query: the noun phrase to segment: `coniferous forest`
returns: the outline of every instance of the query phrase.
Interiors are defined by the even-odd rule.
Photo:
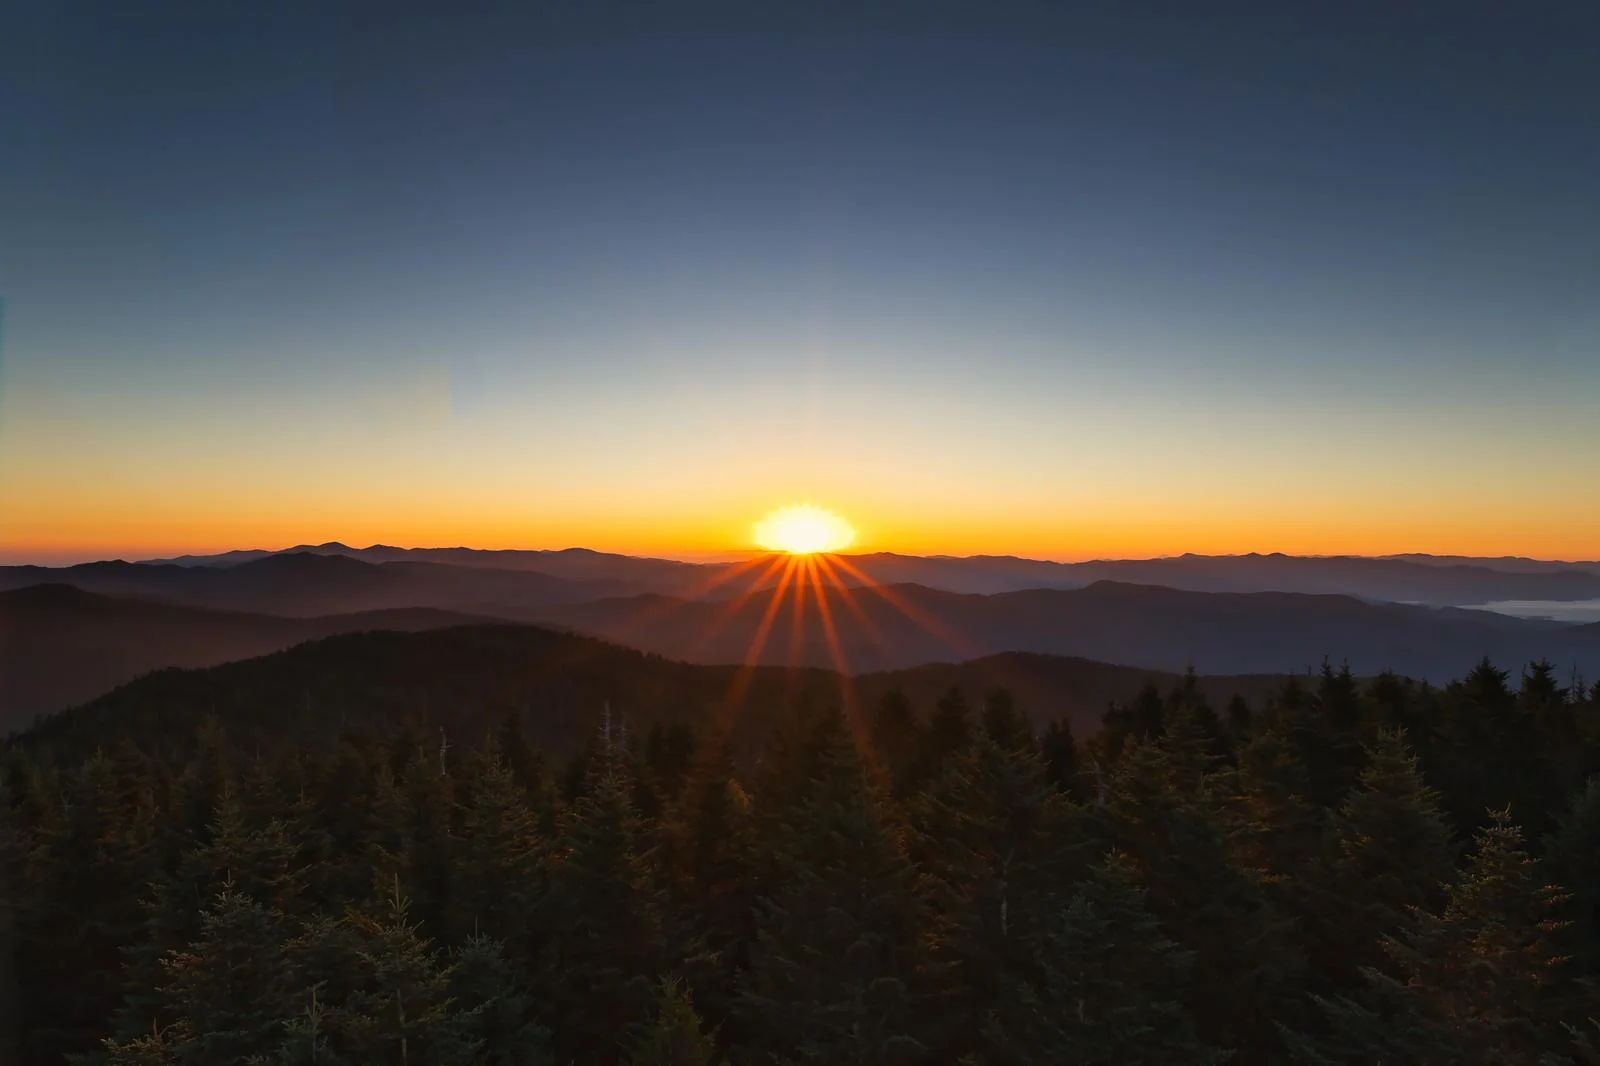
[[[419,723],[247,740],[220,715],[93,742],[81,734],[16,736],[4,751],[0,848],[0,1062],[138,1064],[616,1064],[782,1063],[1147,1064],[1600,1064],[1600,691],[1562,685],[1545,663],[1509,676],[1486,661],[1444,688],[1326,668],[1260,704],[1214,707],[1192,682],[1111,706],[1097,735],[1076,738],[1059,723],[1039,734],[1006,692],[950,693],[928,707],[891,692],[871,707],[821,699],[777,710],[757,750],[730,742],[727,729],[615,713],[574,751],[537,743],[535,716],[517,712],[468,739]]]

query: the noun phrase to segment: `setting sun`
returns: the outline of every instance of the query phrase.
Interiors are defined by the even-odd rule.
[[[798,555],[840,551],[854,541],[855,531],[848,523],[838,516],[809,504],[781,507],[756,524],[753,531],[754,540],[759,546],[774,551]]]

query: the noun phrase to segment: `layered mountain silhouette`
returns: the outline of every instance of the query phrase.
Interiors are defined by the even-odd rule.
[[[1449,566],[1466,565],[1516,573],[1576,570],[1600,573],[1600,560],[1578,561],[1560,561],[1542,560],[1519,556],[1505,556],[1483,557],[1447,555],[1442,556],[1422,553],[1404,553],[1379,557],[1436,566]]]
[[[1508,600],[1584,600],[1600,598],[1600,567],[1593,571],[1565,564],[1549,570],[1507,570],[1467,563],[1438,564],[1409,560],[1356,557],[1302,557],[1283,555],[1201,556],[1064,563],[991,556],[952,558],[876,554],[849,558],[860,577],[877,584],[912,583],[954,592],[991,593],[1041,588],[1076,589],[1106,580],[1207,592],[1251,592],[1274,591],[1347,595],[1370,600],[1465,606]]]
[[[151,671],[165,667],[198,667],[259,655],[336,633],[369,630],[420,630],[474,622],[470,616],[424,608],[407,608],[310,618],[291,618],[215,610],[99,595],[66,585],[48,584],[0,593],[0,734],[25,726],[36,716],[91,699]]]
[[[868,555],[840,558],[832,568],[846,587],[780,591],[781,560],[760,557],[740,563],[693,564],[584,551],[518,552],[331,545],[284,552],[251,552],[147,563],[112,561],[65,567],[0,566],[0,727],[80,702],[152,669],[210,664],[271,651],[332,633],[371,628],[426,629],[486,618],[561,627],[692,663],[829,668],[855,675],[1018,653],[1074,657],[1153,671],[1230,675],[1291,673],[1343,660],[1361,675],[1389,669],[1417,678],[1455,677],[1484,655],[1510,668],[1541,657],[1588,677],[1600,676],[1600,625],[1563,625],[1441,605],[1502,599],[1600,600],[1600,575],[1574,567],[1511,570],[1439,560],[1239,556],[1064,564],[1000,557],[951,558]],[[1105,571],[1137,580],[1090,579]]]
[[[191,567],[227,567],[284,554],[339,555],[374,563],[403,562],[426,562],[502,570],[528,570],[573,581],[625,581],[657,588],[677,588],[691,584],[700,573],[704,564],[600,552],[583,548],[550,550],[447,548],[408,548],[383,545],[355,548],[336,541],[315,545],[300,545],[280,551],[253,549],[210,555],[186,555],[168,559],[146,560],[146,564]]]
[[[991,595],[957,594],[911,584],[827,591],[820,602],[812,589],[801,598],[787,593],[775,607],[770,589],[730,604],[643,596],[551,607],[528,612],[528,619],[559,624],[672,657],[697,662],[740,662],[751,656],[761,663],[826,666],[840,659],[850,671],[894,669],[932,661],[958,661],[1010,651],[1067,655],[1156,670],[1181,670],[1190,665],[1205,673],[1294,673],[1318,667],[1325,658],[1367,675],[1390,669],[1409,676],[1439,680],[1459,675],[1483,655],[1513,667],[1541,657],[1592,676],[1600,672],[1600,625],[1570,626],[1509,618],[1487,612],[1366,602],[1352,597],[1279,593],[1204,593],[1107,581],[1077,590],[1040,589]]]
[[[308,616],[422,606],[458,610],[537,606],[638,592],[642,586],[618,578],[569,579],[529,570],[481,568],[417,561],[371,563],[332,553],[299,552],[266,556],[232,566],[207,567],[113,561],[58,568],[20,566],[0,567],[0,590],[45,582],[69,584],[84,590],[108,595],[137,597],[222,609],[296,616]]]
[[[1309,557],[1269,554],[1226,556],[1185,555],[1167,558],[1061,563],[1005,556],[925,557],[878,553],[846,557],[854,572],[840,571],[846,584],[918,584],[947,591],[985,594],[1040,588],[1078,589],[1103,580],[1159,585],[1193,591],[1228,592],[1276,591],[1349,595],[1363,599],[1461,606],[1513,600],[1574,601],[1600,599],[1600,563],[1542,563],[1534,560],[1415,556],[1393,557]],[[380,545],[360,549],[334,543],[298,546],[281,553],[251,551],[154,561],[184,569],[216,569],[257,562],[279,555],[339,555],[371,563],[424,562],[504,571],[523,570],[575,582],[613,582],[640,591],[689,595],[738,563],[696,564],[570,549],[558,551],[482,550],[466,548],[402,548]]]

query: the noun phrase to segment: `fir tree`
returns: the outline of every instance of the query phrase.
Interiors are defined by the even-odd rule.
[[[145,882],[157,872],[149,862],[153,848],[144,824],[123,803],[123,790],[112,759],[98,752],[56,782],[55,802],[45,805],[21,871],[17,964],[25,979],[20,991],[21,1013],[29,1022],[23,1038],[24,1053],[50,1061],[68,1053],[92,1051],[106,1031],[105,1020],[122,996],[124,948],[137,941],[143,918],[139,900]],[[208,885],[201,899],[209,898],[216,886]]]
[[[1308,798],[1311,791],[1310,772],[1297,756],[1281,720],[1271,722],[1248,739],[1237,752],[1238,769],[1232,780],[1236,790],[1235,812],[1242,824],[1241,852],[1252,865],[1270,874],[1269,883],[1279,904],[1297,910],[1302,904],[1299,895],[1306,886],[1296,876],[1321,859],[1330,816]]]
[[[1546,854],[1551,877],[1566,894],[1559,913],[1568,923],[1560,935],[1563,952],[1571,958],[1573,975],[1592,980],[1600,979],[1600,776],[1591,778],[1547,841]]]
[[[524,727],[522,712],[512,711],[505,715],[495,735],[495,746],[499,752],[502,760],[516,781],[531,798],[546,788],[544,758],[529,743]]]
[[[1068,800],[1048,782],[1042,760],[1029,748],[1004,746],[984,731],[970,748],[956,756],[912,808],[913,846],[937,932],[945,996],[940,1015],[949,1033],[941,1045],[941,1057],[958,1058],[986,1013],[1004,994],[1009,980],[1030,966],[1042,919],[1061,905],[1065,886],[1075,872],[1085,833]]]
[[[543,922],[550,935],[544,970],[549,984],[540,998],[551,1005],[550,1021],[557,1057],[597,1063],[618,1062],[636,1028],[648,1019],[654,980],[662,964],[661,900],[640,844],[639,827],[629,801],[627,782],[616,772],[606,772],[580,800],[564,826],[560,842],[561,853],[553,865]]]
[[[1009,994],[993,1007],[983,1031],[985,1046],[980,1059],[988,1066],[1044,1066],[1056,1063],[1161,1066],[1168,1063],[1203,1064],[1228,1061],[1229,1053],[1208,1046],[1199,1038],[1182,1002],[1188,997],[1192,956],[1167,937],[1148,908],[1131,866],[1114,854],[1077,888],[1070,901],[1051,918],[1043,935],[1034,942],[1038,976],[1032,980],[1011,976]]]
[[[902,794],[910,785],[922,740],[920,724],[909,700],[900,688],[891,688],[881,696],[871,727],[871,735],[874,750],[880,763],[888,773],[896,794]]]
[[[18,915],[22,886],[20,877],[24,852],[22,832],[9,790],[0,785],[0,1062],[18,1062],[19,1050],[16,1037],[21,1027],[21,990],[18,983],[17,954]]]
[[[155,1010],[162,1051],[174,1063],[193,1066],[242,1061],[276,1052],[282,1043],[284,1018],[290,1010],[292,978],[286,962],[287,928],[281,916],[227,885],[201,916],[199,937],[185,949],[171,952],[162,960],[164,973]],[[144,1033],[124,1039],[107,1041],[108,1059],[115,1064],[154,1055],[156,1046]]]
[[[982,731],[993,742],[1006,749],[1032,749],[1036,747],[1034,734],[1030,725],[1009,691],[1004,688],[994,688],[986,697],[981,718]]]
[[[1063,718],[1051,721],[1041,739],[1040,746],[1048,777],[1058,790],[1075,798],[1081,798],[1079,755],[1075,738],[1067,721]]]
[[[1318,892],[1314,903],[1315,957],[1319,969],[1338,982],[1352,982],[1362,967],[1380,965],[1385,957],[1381,942],[1408,927],[1414,911],[1438,904],[1451,873],[1454,855],[1448,825],[1435,792],[1423,782],[1416,759],[1406,746],[1403,733],[1383,731],[1372,746],[1358,786],[1333,819],[1333,850],[1328,862],[1302,878]]]
[[[329,1043],[326,1028],[327,1012],[319,1000],[317,987],[312,987],[305,994],[304,1009],[283,1021],[283,1035],[275,1056],[258,1056],[249,1066],[350,1066],[350,1061],[333,1050]]]
[[[894,829],[883,816],[842,719],[836,714],[824,718],[817,732],[818,768],[787,837],[779,843],[781,876],[776,893],[765,904],[743,1008],[758,1036],[750,1053],[755,1061],[887,1064],[916,1061],[924,1047],[915,1034],[914,987],[923,952],[921,914],[912,887],[913,871]]]
[[[459,916],[453,925],[504,943],[509,957],[526,965],[536,951],[535,914],[545,892],[547,844],[542,838],[525,790],[492,745],[469,761],[470,797],[462,816],[463,836],[459,851],[459,884],[453,911]]]
[[[1192,740],[1180,740],[1176,752],[1165,746],[1184,731],[1176,729],[1159,745],[1137,744],[1117,765],[1106,810],[1113,846],[1127,853],[1149,895],[1149,905],[1169,935],[1195,956],[1195,978],[1187,1008],[1208,1043],[1237,1050],[1240,1062],[1270,1062],[1281,1052],[1271,1021],[1283,1017],[1293,1000],[1305,961],[1287,934],[1288,923],[1269,901],[1259,873],[1239,863],[1232,850],[1230,829],[1210,781],[1201,771],[1204,752],[1194,753]]]
[[[461,1035],[450,1023],[449,971],[409,917],[409,902],[396,884],[378,915],[352,911],[349,921],[359,966],[358,982],[329,1024],[338,1031],[334,1044],[356,1061],[404,1066],[427,1063],[443,1064],[468,1061]]]
[[[714,738],[705,745],[692,769],[684,793],[680,849],[682,906],[695,941],[714,957],[714,972],[701,975],[696,990],[713,1018],[724,1025],[737,993],[738,974],[749,967],[749,948],[754,937],[755,879],[755,824],[750,799],[737,780],[731,749],[724,738]]]
[[[1560,926],[1550,916],[1557,899],[1542,883],[1507,812],[1498,812],[1482,831],[1459,879],[1451,885],[1442,914],[1419,912],[1415,926],[1386,941],[1390,973],[1371,968],[1365,972],[1371,987],[1362,997],[1323,1002],[1327,1034],[1319,1039],[1298,1039],[1293,1042],[1303,1062],[1352,1064],[1389,1061],[1447,1064],[1472,1061],[1507,1066],[1544,1066],[1572,1048],[1572,1038],[1546,998],[1559,964],[1551,938]]]
[[[297,865],[297,849],[285,836],[282,824],[273,819],[262,829],[249,828],[238,794],[231,783],[225,783],[216,804],[213,820],[202,836],[204,842],[183,854],[175,872],[159,876],[147,889],[143,935],[125,944],[127,993],[115,1015],[113,1033],[121,1039],[138,1039],[160,1021],[161,997],[153,992],[163,984],[168,957],[200,939],[203,929],[205,905],[225,889],[231,894],[252,900],[271,911],[290,915],[304,913],[310,905],[303,895],[307,886],[306,872]]]
[[[471,1054],[471,1061],[486,1066],[547,1066],[554,1061],[550,1056],[548,1031],[535,1016],[532,998],[520,985],[517,972],[507,961],[498,943],[486,937],[474,936],[454,954],[448,973],[448,991],[452,1010],[443,1027],[450,1033],[449,1045],[459,1054]]]
[[[702,1023],[694,1008],[689,992],[682,981],[668,978],[662,981],[657,992],[655,1017],[634,1044],[628,1066],[710,1066],[715,1057],[715,1043],[702,1029]]]
[[[915,766],[911,772],[907,791],[913,791],[935,778],[948,760],[964,749],[972,738],[971,709],[962,690],[953,686],[939,698],[921,736],[921,743]]]

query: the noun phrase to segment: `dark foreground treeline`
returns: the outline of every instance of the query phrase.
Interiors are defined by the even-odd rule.
[[[629,735],[619,720],[568,764],[545,760],[513,718],[474,746],[414,729],[259,752],[231,744],[224,725],[77,754],[19,739],[4,755],[0,839],[0,1061],[140,1064],[777,1063],[1507,1063],[1599,1063],[1600,779],[1600,697],[1561,689],[1547,667],[1530,667],[1516,690],[1488,663],[1442,690],[1384,677],[1363,688],[1343,672],[1289,686],[1267,706],[1211,709],[1192,683],[1112,709],[1100,734],[1079,746],[1059,727],[1037,738],[1003,692],[970,710],[958,692],[925,709],[891,695],[859,714],[823,707],[786,713],[753,763],[737,763],[719,735],[678,726]]]

